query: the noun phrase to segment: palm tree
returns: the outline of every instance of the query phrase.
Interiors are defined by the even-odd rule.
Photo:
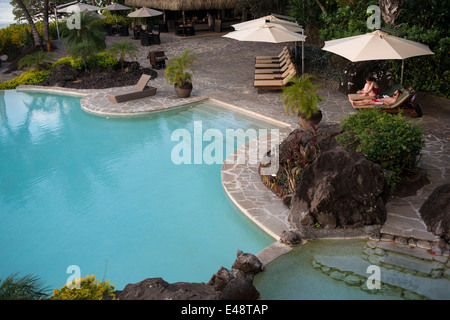
[[[68,29],[67,33],[66,42],[69,52],[75,57],[81,57],[84,62],[85,70],[87,70],[87,58],[91,55],[99,51],[101,51],[106,48],[105,41],[106,34],[105,36],[103,25],[98,23],[98,19],[93,12],[80,12],[80,27],[78,28]]]
[[[35,66],[34,70],[38,71],[41,71],[44,62],[48,62],[51,60],[50,59],[49,55],[45,52],[41,51],[37,51],[24,57],[19,61],[18,65],[19,69],[23,67],[24,66],[30,67]]]
[[[322,86],[313,83],[311,80],[316,78],[314,75],[305,73],[301,76],[295,76],[291,78],[283,89],[282,98],[287,114],[291,111],[299,116],[300,121],[302,117],[307,120],[311,119],[313,115],[317,115],[320,119],[322,118],[320,109],[317,103],[324,100],[324,98],[317,94],[317,89]]]
[[[193,63],[198,60],[195,54],[188,56],[192,51],[188,49],[185,49],[180,56],[172,58],[169,62],[167,68],[165,69],[166,81],[170,84],[174,84],[179,87],[191,84],[192,75],[189,71],[193,72]]]
[[[38,300],[47,298],[50,295],[46,292],[50,289],[47,287],[43,287],[44,282],[40,281],[38,277],[30,274],[25,276],[21,278],[17,278],[17,274],[12,274],[3,281],[2,282],[0,278],[0,300]]]
[[[120,59],[122,70],[123,72],[125,58],[127,55],[131,58],[136,59],[138,56],[139,51],[137,47],[130,41],[128,40],[123,40],[125,41],[118,42],[113,44],[108,51],[113,55],[115,56],[120,55]]]
[[[15,0],[18,6],[19,6],[28,22],[30,25],[32,35],[33,33],[34,45],[37,46],[42,46],[42,38],[37,29],[31,16],[22,0]]]

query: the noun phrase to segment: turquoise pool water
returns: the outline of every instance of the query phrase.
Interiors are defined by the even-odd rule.
[[[275,241],[238,210],[228,198],[221,184],[220,172],[221,164],[207,165],[175,165],[171,160],[171,151],[178,142],[170,140],[173,130],[184,128],[192,132],[194,121],[202,121],[202,129],[270,128],[270,125],[254,121],[224,109],[219,109],[203,104],[141,117],[125,118],[111,118],[94,116],[81,111],[78,97],[32,92],[0,91],[0,280],[13,273],[38,275],[52,288],[62,287],[71,274],[66,272],[69,265],[78,265],[82,276],[94,274],[100,280],[110,280],[119,291],[128,283],[134,283],[149,277],[161,277],[168,281],[206,282],[222,266],[230,269],[238,249],[255,254]]]

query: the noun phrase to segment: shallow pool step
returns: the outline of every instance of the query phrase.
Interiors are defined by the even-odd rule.
[[[381,283],[380,290],[388,290],[394,294],[407,299],[450,299],[450,280],[442,277],[436,279],[429,277],[418,276],[407,272],[406,273],[392,268],[390,269],[378,265]],[[374,271],[370,269],[371,263],[363,259],[359,256],[321,256],[319,255],[314,257],[313,266],[320,269],[334,279],[343,281],[350,285],[360,285],[361,289],[375,294],[377,289],[370,289],[366,283],[372,275]]]
[[[387,268],[396,268],[402,271],[425,276],[429,276],[433,278],[447,277],[448,273],[446,269],[448,269],[447,264],[448,256],[444,255],[436,255],[425,249],[413,246],[398,244],[398,243],[379,241],[380,242],[369,241],[363,249],[362,257],[371,263],[377,265],[381,265]]]

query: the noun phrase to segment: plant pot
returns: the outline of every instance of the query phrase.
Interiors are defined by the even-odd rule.
[[[320,110],[316,113],[312,114],[310,118],[308,119],[305,118],[307,117],[303,114],[299,112],[298,115],[298,119],[301,125],[304,129],[307,129],[312,126],[317,126],[320,122],[322,119],[322,111]]]
[[[179,87],[175,84],[174,87],[177,94],[179,98],[185,98],[189,97],[193,88],[192,83],[184,85],[183,85]]]

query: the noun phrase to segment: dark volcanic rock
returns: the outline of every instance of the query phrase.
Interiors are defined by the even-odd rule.
[[[291,203],[290,221],[299,229],[303,226],[313,226],[317,223],[323,228],[358,228],[369,225],[380,225],[384,223],[387,216],[384,199],[385,178],[380,166],[367,160],[361,154],[340,146],[329,151],[323,152],[313,163],[302,170],[301,177],[301,183],[298,185]]]
[[[448,244],[450,244],[450,184],[445,184],[433,190],[433,192],[422,205],[419,211],[423,220],[427,226],[428,230],[443,240]]]
[[[232,266],[233,269],[240,270],[247,274],[256,274],[262,271],[264,267],[262,262],[255,255],[248,253],[243,253],[242,251],[238,251],[237,253],[237,257],[235,261]]]
[[[220,296],[220,300],[254,300],[258,299],[260,295],[259,293],[253,284],[253,276],[248,276],[246,277],[236,277],[231,280],[226,286],[222,292]]]
[[[130,284],[126,285],[123,291],[116,291],[115,294],[119,300],[219,300],[219,294],[215,291],[213,286],[208,285],[204,283],[186,283],[182,282],[171,284],[168,283],[161,278],[149,278],[135,284]]]

